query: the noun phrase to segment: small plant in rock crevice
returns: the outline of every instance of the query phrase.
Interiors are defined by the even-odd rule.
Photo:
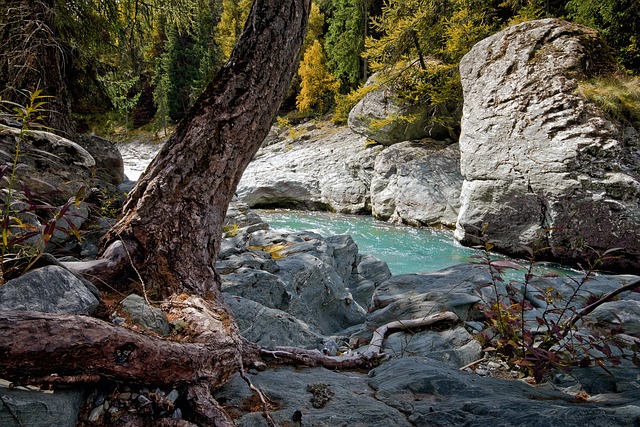
[[[47,130],[42,124],[48,97],[39,89],[32,92],[24,92],[27,99],[25,106],[0,99],[0,115],[17,123],[20,130],[14,138],[15,143],[11,150],[3,149],[14,134],[2,142],[3,156],[12,160],[0,163],[0,192],[2,199],[2,209],[0,220],[0,286],[8,280],[29,270],[43,254],[47,245],[56,233],[73,234],[81,241],[80,233],[71,219],[75,210],[82,201],[82,197],[72,198],[62,206],[54,207],[29,188],[19,177],[19,171],[28,167],[19,161],[23,153],[21,147],[29,147],[29,133],[35,130]],[[85,193],[83,186],[78,193]]]
[[[595,276],[598,268],[616,249],[608,250],[587,267],[580,278],[568,277],[567,284],[572,290],[570,295],[564,297],[554,288],[542,288],[536,284],[536,278],[545,278],[534,274],[535,250],[525,248],[530,254],[526,268],[513,262],[495,258],[490,254],[493,244],[485,240],[481,255],[475,256],[474,263],[486,266],[490,274],[490,281],[479,287],[479,292],[484,288],[490,289],[488,300],[482,307],[487,328],[477,335],[486,352],[494,352],[510,366],[539,383],[555,371],[569,371],[575,367],[599,366],[610,373],[608,367],[620,364],[623,357],[631,359],[636,366],[640,366],[640,338],[625,349],[619,343],[618,337],[625,332],[623,327],[606,329],[588,322],[584,317],[603,303],[613,300],[619,293],[640,287],[640,280],[633,281],[608,294],[598,297],[592,295],[585,300],[583,293]],[[523,280],[505,280],[505,272],[513,268],[526,269]],[[533,301],[539,308],[534,308]]]

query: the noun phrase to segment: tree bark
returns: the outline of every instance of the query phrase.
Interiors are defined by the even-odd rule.
[[[88,265],[68,264],[69,269],[88,274],[87,278],[100,287],[104,279],[112,280],[123,273],[127,261],[131,262],[149,296],[165,301],[165,310],[188,325],[188,339],[178,342],[147,336],[93,318],[35,313],[0,312],[0,377],[19,382],[44,383],[94,381],[98,378],[149,384],[187,384],[196,423],[203,425],[232,425],[206,391],[224,383],[243,366],[243,358],[248,362],[260,359],[259,348],[241,337],[236,323],[222,298],[214,263],[218,254],[226,210],[244,170],[266,136],[290,84],[299,50],[305,35],[311,0],[255,0],[243,32],[228,62],[198,100],[138,182],[126,201],[122,218],[106,236],[107,248],[101,259]]]
[[[100,378],[137,383],[146,382],[161,386],[184,386],[202,381],[216,385],[225,383],[236,370],[240,362],[238,348],[229,331],[231,320],[223,310],[211,311],[207,302],[191,295],[172,300],[171,307],[165,307],[169,314],[201,329],[191,331],[188,341],[171,341],[143,334],[92,317],[32,312],[0,311],[0,343],[2,376],[20,384],[35,384],[65,382],[93,382]]]
[[[213,269],[220,245],[222,224],[226,210],[244,170],[266,136],[289,86],[298,52],[305,34],[310,0],[256,0],[247,21],[245,29],[228,62],[198,100],[138,182],[125,204],[123,217],[110,233],[111,240],[133,240],[139,245],[145,261],[139,267],[149,289],[164,297],[172,293],[188,291],[201,296],[219,298],[219,282]]]

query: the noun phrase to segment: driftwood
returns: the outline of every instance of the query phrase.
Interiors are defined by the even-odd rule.
[[[104,378],[137,383],[147,383],[167,386],[191,384],[204,381],[214,384],[223,384],[240,366],[240,354],[237,343],[231,338],[230,327],[231,321],[226,312],[213,309],[209,303],[196,297],[183,298],[171,314],[180,316],[190,325],[210,329],[204,332],[195,330],[189,336],[189,342],[172,341],[136,332],[120,326],[87,316],[53,314],[34,312],[0,311],[0,369],[3,377],[20,384],[34,384],[62,382],[66,376],[70,382],[77,380],[89,381]],[[250,354],[253,346],[244,341],[245,351]]]
[[[275,365],[282,364],[339,369],[369,368],[382,358],[381,348],[386,334],[395,329],[408,329],[426,326],[445,321],[454,322],[460,320],[453,312],[440,312],[423,318],[395,321],[377,328],[369,346],[364,352],[340,356],[328,356],[317,350],[308,350],[292,347],[278,347],[272,350],[263,349],[244,340],[239,343],[231,338],[233,334],[230,329],[234,323],[224,310],[214,310],[209,302],[196,297],[183,295],[163,306],[172,318],[179,318],[187,324],[188,334],[174,341],[146,335],[91,317],[30,312],[0,311],[0,369],[5,377],[19,384],[47,384],[65,382],[96,382],[102,378],[150,384],[169,387],[197,384],[224,384],[234,372],[263,363]],[[46,356],[48,363],[41,363]]]

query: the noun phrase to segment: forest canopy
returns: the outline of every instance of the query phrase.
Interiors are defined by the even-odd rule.
[[[131,0],[7,0],[0,4],[0,97],[21,103],[21,91],[38,89],[53,97],[50,103],[49,126],[67,134],[92,130],[92,120],[99,116],[128,128],[146,126],[156,131],[180,120],[230,55],[251,7],[251,0],[153,0],[142,2]],[[299,57],[299,69],[283,107],[285,113],[294,111],[297,117],[324,114],[336,109],[338,121],[358,98],[359,90],[372,72],[386,73],[398,83],[401,95],[410,101],[424,103],[444,115],[452,115],[450,110],[438,107],[462,100],[457,67],[459,60],[477,41],[512,24],[547,17],[557,17],[593,27],[600,31],[624,70],[633,75],[640,73],[639,23],[640,3],[634,0],[573,0],[567,1],[509,0],[314,0],[307,35]]]

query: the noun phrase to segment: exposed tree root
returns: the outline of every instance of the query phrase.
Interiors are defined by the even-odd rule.
[[[130,277],[133,272],[132,261],[135,262],[140,253],[140,247],[135,241],[129,240],[116,240],[106,249],[101,258],[92,261],[70,262],[63,262],[62,265],[74,273],[83,277],[92,282],[100,288],[103,284],[108,284],[116,289],[121,290],[115,286],[129,283],[123,279]]]
[[[459,317],[454,312],[439,312],[423,318],[393,321],[379,327],[374,331],[372,339],[367,349],[361,353],[338,356],[328,356],[317,350],[309,350],[293,347],[277,347],[273,350],[261,349],[260,352],[264,360],[272,364],[292,364],[309,367],[319,366],[331,369],[352,369],[371,368],[380,362],[385,356],[381,351],[386,336],[390,331],[399,329],[404,330],[432,325],[432,324],[445,321],[454,322],[459,321]]]

